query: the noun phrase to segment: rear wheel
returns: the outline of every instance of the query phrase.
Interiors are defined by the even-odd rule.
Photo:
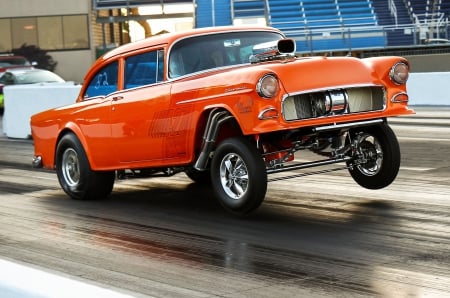
[[[356,141],[356,149],[355,160],[349,162],[350,167],[349,171],[354,180],[360,185],[369,189],[379,189],[387,186],[395,180],[399,170],[401,157],[399,144],[395,135],[391,128],[386,124],[364,128],[357,132],[352,132],[352,136]]]
[[[56,154],[56,170],[59,182],[64,191],[72,198],[83,200],[104,198],[110,194],[114,185],[115,175],[114,171],[100,172],[91,170],[85,151],[77,137],[70,132],[62,137],[58,144]]]
[[[214,154],[211,165],[211,179],[214,190],[222,206],[233,213],[240,215],[245,215],[257,209],[264,200],[267,188],[267,175],[265,163],[261,155],[251,143],[246,139],[242,137],[235,137],[223,141],[219,145]]]

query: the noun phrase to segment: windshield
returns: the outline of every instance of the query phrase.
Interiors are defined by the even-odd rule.
[[[249,63],[249,58],[252,54],[254,45],[282,39],[284,37],[277,32],[257,31],[247,31],[245,32],[233,32],[193,37],[184,39],[176,43],[171,50],[169,58],[169,77],[173,78],[203,70],[219,67]]]

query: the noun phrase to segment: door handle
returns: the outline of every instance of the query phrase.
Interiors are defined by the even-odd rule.
[[[123,98],[123,96],[115,96],[112,98],[113,100],[114,101],[122,100]]]

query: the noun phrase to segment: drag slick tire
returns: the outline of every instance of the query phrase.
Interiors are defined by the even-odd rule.
[[[350,165],[349,171],[354,180],[363,187],[370,189],[380,189],[386,187],[394,181],[399,171],[401,157],[399,143],[392,129],[386,124],[362,128],[357,131],[352,132],[352,138],[358,138],[356,152],[356,158],[365,161],[363,162],[352,161],[347,164]]]
[[[242,137],[234,137],[225,140],[219,144],[214,154],[211,165],[211,180],[214,191],[219,201],[224,208],[237,215],[245,215],[257,209],[264,200],[267,189],[267,175],[265,163],[261,155],[248,139]]]
[[[113,188],[115,177],[114,171],[100,172],[91,170],[85,151],[77,137],[72,133],[68,133],[62,137],[58,143],[56,153],[56,170],[59,182],[64,191],[73,199],[82,200],[100,199],[108,196],[111,192]]]

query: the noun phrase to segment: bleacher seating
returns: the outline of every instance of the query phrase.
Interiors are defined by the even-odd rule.
[[[426,1],[409,1],[408,5],[411,7],[413,13],[416,14],[424,15],[431,12],[429,10],[430,1],[428,0],[424,0]]]
[[[233,17],[235,18],[256,17],[265,17],[267,15],[265,1],[261,0],[235,0],[231,2],[232,4]]]
[[[306,0],[302,1],[306,19],[307,26],[308,28],[327,27],[339,27],[341,22],[338,10],[335,2],[328,0]]]
[[[280,29],[289,37],[294,38],[297,42],[297,51],[316,51],[331,50],[376,48],[390,46],[410,45],[416,43],[417,36],[411,28],[414,23],[414,14],[428,14],[443,13],[447,19],[450,14],[450,0],[435,0],[415,1],[393,0],[394,11],[390,12],[389,1],[385,0],[232,0],[233,17],[264,17],[270,26]],[[448,34],[450,36],[450,26],[447,26]]]
[[[268,0],[269,24],[283,31],[288,36],[297,40],[297,51],[310,51],[333,50],[356,48],[379,47],[385,44],[384,36],[378,26],[378,22],[370,1],[371,0]]]
[[[338,7],[343,20],[343,25],[348,26],[370,26],[372,25],[377,26],[378,24],[377,18],[373,8],[370,1],[364,0],[357,1],[349,0],[338,0]]]
[[[421,26],[428,24],[432,27],[441,26],[441,29],[446,28],[445,34],[436,30],[430,30],[426,38],[449,38],[450,33],[450,29],[448,25],[448,20],[450,17],[450,4],[448,0],[427,0],[423,2],[411,1],[407,2],[411,9],[412,14],[414,15],[414,19],[415,23]]]
[[[414,33],[405,29],[406,27],[410,27],[413,21],[407,8],[402,0],[393,0],[393,11],[390,10],[388,1],[384,0],[373,0],[373,5],[379,24],[383,26],[385,31],[386,37],[386,46],[402,46],[414,44]]]
[[[268,2],[269,22],[272,26],[284,31],[287,32],[298,30],[304,28],[305,24],[305,16],[301,4],[299,0],[270,0]]]
[[[438,0],[438,2],[436,6],[435,7],[436,10],[440,12],[444,13],[445,17],[450,18],[450,1],[444,0]]]
[[[419,34],[410,28],[417,28],[417,26],[426,26],[431,22],[441,18],[445,23],[448,19],[450,11],[450,1],[436,0],[414,1],[393,0],[395,8],[395,15],[390,12],[388,5],[388,1],[384,0],[372,0],[375,11],[378,17],[379,23],[383,26],[386,33],[387,41],[387,46],[404,46],[418,44],[425,38],[423,34]],[[446,38],[441,30],[438,37],[435,32],[435,36],[428,36],[428,38]],[[450,28],[448,28],[447,36],[450,36]],[[432,33],[433,30],[424,29]]]

